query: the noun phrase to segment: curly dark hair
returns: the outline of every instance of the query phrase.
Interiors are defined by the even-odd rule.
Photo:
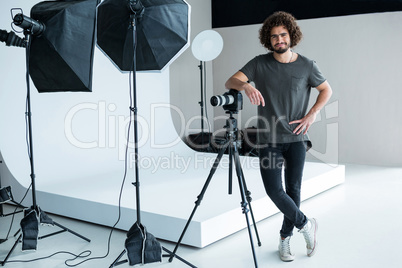
[[[273,48],[271,44],[271,31],[273,27],[279,26],[283,26],[289,31],[290,39],[290,43],[291,41],[290,47],[294,47],[301,41],[302,37],[302,33],[299,26],[297,24],[295,17],[289,13],[281,11],[278,11],[269,16],[264,22],[259,32],[259,37],[261,44],[269,50],[273,52]]]

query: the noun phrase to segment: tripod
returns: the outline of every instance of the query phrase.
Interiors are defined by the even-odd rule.
[[[259,247],[261,245],[250,202],[251,202],[250,192],[247,189],[246,184],[240,162],[237,138],[237,121],[233,116],[234,111],[227,111],[230,115],[226,122],[226,141],[220,150],[207,179],[195,203],[195,206],[176,245],[168,261],[172,262],[176,252],[199,205],[200,205],[205,193],[214,174],[226,149],[228,149],[229,155],[229,194],[232,194],[232,172],[233,158],[235,166],[242,200],[241,203],[242,213],[245,214],[251,247],[254,260],[255,267],[258,267],[254,246],[252,234],[248,216],[248,212],[250,211],[256,235]]]
[[[36,241],[65,232],[69,232],[74,235],[88,242],[91,240],[83,236],[52,220],[45,212],[41,210],[37,204],[34,165],[33,147],[32,128],[31,103],[30,93],[29,72],[29,58],[31,38],[31,33],[28,29],[24,31],[26,43],[26,65],[27,73],[26,71],[27,94],[27,112],[26,112],[28,127],[29,155],[31,173],[30,175],[31,179],[32,203],[33,203],[31,208],[24,211],[25,216],[21,222],[21,227],[15,235],[15,236],[22,231],[4,260],[0,261],[0,265],[4,266],[19,242],[23,242],[23,249],[29,250],[36,249]],[[41,237],[37,236],[39,229],[38,227],[39,223],[58,227],[62,230],[45,235]]]

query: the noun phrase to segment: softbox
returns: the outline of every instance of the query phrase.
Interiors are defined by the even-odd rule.
[[[66,91],[79,92],[81,91],[88,92],[92,91],[92,71],[95,40],[96,7],[99,0],[66,0],[62,1],[46,1],[36,4],[31,10],[31,18],[43,23],[46,26],[44,32],[38,36],[32,36],[29,60],[30,75],[35,86],[39,92],[62,92]]]
[[[137,29],[136,58],[136,71],[162,70],[177,58],[189,45],[189,17],[190,9],[187,3],[182,0],[140,0],[145,10],[138,21]],[[122,71],[133,71],[133,31],[130,25],[132,11],[130,10],[129,3],[138,1],[120,0],[105,0],[98,6],[97,42],[100,48],[112,61]]]

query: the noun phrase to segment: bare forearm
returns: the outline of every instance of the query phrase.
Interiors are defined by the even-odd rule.
[[[229,78],[225,84],[226,89],[234,89],[239,91],[243,91],[244,90],[249,99],[252,104],[265,106],[265,101],[262,95],[261,94],[255,87],[248,83],[248,79],[246,75],[240,71],[236,72],[233,76]]]
[[[329,84],[326,81],[326,83],[321,90],[320,90],[315,103],[310,110],[308,114],[313,114],[311,113],[318,114],[320,111],[326,104],[329,100],[332,94],[332,90]]]
[[[294,129],[293,133],[297,134],[298,135],[303,132],[303,134],[306,134],[311,125],[313,124],[319,111],[323,108],[330,98],[332,94],[332,90],[329,84],[326,81],[318,87],[317,86],[317,90],[319,90],[319,94],[315,103],[308,113],[302,119],[296,120],[289,122],[289,124],[298,124],[296,128]]]
[[[234,77],[230,77],[225,84],[226,89],[234,89],[240,91],[245,90],[248,84],[249,83],[240,80],[240,79]]]

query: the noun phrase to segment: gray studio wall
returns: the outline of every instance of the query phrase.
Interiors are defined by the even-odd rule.
[[[402,41],[402,12],[389,12],[318,19],[302,20],[299,23],[304,34],[304,40],[294,50],[316,60],[332,86],[334,93],[328,105],[321,113],[310,132],[314,147],[308,156],[308,160],[332,163],[349,163],[391,166],[402,166],[402,123],[400,119],[402,108],[399,104],[402,95],[400,78],[402,74],[400,66],[402,51],[399,46]],[[260,25],[245,26],[213,29],[220,33],[224,40],[224,48],[220,56],[212,62],[212,66],[207,69],[213,72],[208,81],[214,80],[212,86],[208,83],[207,99],[214,95],[223,93],[225,80],[257,54],[266,53],[258,41],[258,31]],[[185,117],[187,123],[194,116],[199,115],[199,77],[196,61],[189,50],[171,66],[172,104],[179,106]],[[208,29],[210,16],[209,1],[193,1],[189,1],[193,8],[193,16],[192,39],[202,30]],[[251,119],[257,112],[246,99],[239,120],[242,128],[255,125]],[[223,127],[223,110],[211,107],[207,103],[211,123],[215,132]],[[181,125],[176,118],[176,129]],[[312,101],[317,95],[313,92]]]
[[[400,118],[402,114],[402,108],[399,103],[402,96],[402,88],[400,78],[402,74],[400,63],[402,56],[402,51],[398,46],[402,41],[402,12],[393,12],[306,20],[298,21],[305,36],[300,46],[296,47],[295,51],[314,59],[319,65],[333,88],[334,93],[326,110],[321,111],[321,116],[311,130],[311,137],[315,146],[308,159],[328,162],[352,163],[376,165],[397,166],[402,165],[402,122]],[[258,31],[260,25],[242,27],[218,29],[225,41],[224,53],[214,63],[214,89],[218,92],[228,77],[236,71],[255,55],[265,52],[258,43]],[[256,109],[247,104],[241,116],[243,123],[249,118],[255,115]]]

